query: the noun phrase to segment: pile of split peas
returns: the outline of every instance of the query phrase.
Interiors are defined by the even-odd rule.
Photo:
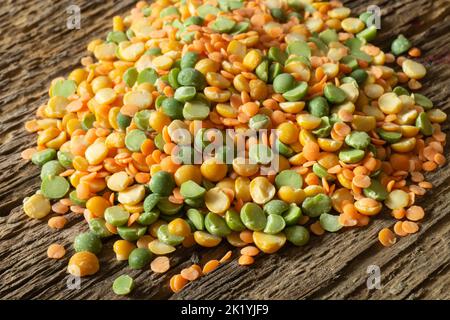
[[[364,227],[386,207],[396,221],[392,227],[382,229],[377,237],[383,246],[391,246],[401,237],[417,232],[426,212],[414,201],[432,187],[423,174],[445,164],[444,147],[447,138],[440,126],[448,116],[419,91],[427,69],[419,62],[421,51],[402,35],[393,41],[389,53],[371,44],[377,33],[371,14],[366,12],[355,18],[339,1],[317,2],[305,0],[207,0],[158,0],[149,4],[141,0],[127,17],[113,17],[113,29],[106,38],[91,41],[88,46],[89,55],[81,60],[82,67],[72,71],[67,78],[52,80],[47,103],[38,108],[36,118],[25,123],[26,130],[37,133],[37,146],[23,151],[22,156],[40,167],[42,183],[39,192],[24,200],[24,212],[32,218],[41,219],[51,216],[47,221],[51,229],[63,229],[71,213],[83,215],[90,231],[76,235],[73,243],[75,254],[69,259],[68,272],[81,277],[95,274],[100,266],[97,256],[108,238],[115,239],[113,249],[119,261],[127,261],[130,269],[149,269],[160,274],[170,269],[170,260],[167,256],[178,248],[195,246],[214,247],[225,241],[240,249],[239,265],[251,265],[257,255],[275,253],[288,242],[295,246],[306,245],[311,234],[318,236],[344,228]],[[186,268],[171,278],[169,287],[175,292],[229,260],[231,251],[222,258]],[[226,157],[234,152],[233,144],[206,152],[217,131],[235,142],[245,138],[245,150],[232,157],[232,163],[223,163]],[[125,274],[114,280],[113,289],[116,294],[127,295],[134,287],[133,278]],[[48,258],[61,259],[65,254],[65,246],[54,244],[48,248]],[[204,159],[198,165],[192,162],[193,154],[204,152]],[[275,160],[280,168],[262,174]],[[183,128],[189,135],[181,137],[174,132]],[[256,136],[246,135],[261,130],[267,133]]]

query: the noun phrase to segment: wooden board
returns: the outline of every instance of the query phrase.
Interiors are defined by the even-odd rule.
[[[395,222],[384,213],[366,228],[348,231],[313,239],[309,245],[300,249],[289,246],[278,254],[262,257],[250,268],[239,267],[234,261],[221,267],[215,272],[190,285],[179,294],[172,294],[168,289],[169,277],[195,261],[221,256],[229,247],[223,245],[212,250],[189,249],[177,251],[171,258],[173,269],[163,276],[155,275],[148,271],[131,271],[115,260],[111,249],[113,241],[108,241],[101,255],[101,271],[93,277],[83,279],[79,289],[71,290],[67,288],[66,259],[54,262],[46,258],[46,249],[51,243],[58,242],[69,248],[67,258],[72,254],[71,244],[75,235],[87,227],[80,217],[71,213],[68,227],[59,232],[51,231],[45,222],[28,220],[21,210],[22,199],[34,193],[39,187],[38,168],[20,159],[20,151],[34,144],[35,136],[25,133],[22,123],[32,118],[37,107],[45,102],[49,80],[65,75],[79,64],[89,40],[104,36],[111,27],[111,17],[128,12],[134,1],[127,0],[115,1],[80,1],[82,18],[80,30],[68,30],[66,26],[67,8],[72,1],[30,0],[4,0],[0,8],[0,282],[0,298],[7,299],[33,298],[70,299],[117,299],[111,290],[111,283],[117,276],[126,272],[135,277],[137,288],[130,298],[145,299],[300,299],[345,298],[358,299],[450,299],[450,182],[450,169],[448,165],[427,177],[436,187],[418,202],[426,208],[427,215],[418,234],[402,239],[394,246],[388,249],[382,248],[375,236],[383,226],[391,226]],[[373,0],[382,10],[382,32],[376,43],[387,49],[395,34],[403,33],[424,51],[423,60],[429,69],[422,92],[430,97],[437,106],[449,112],[450,58],[449,46],[450,12],[448,1],[406,0],[399,1]],[[367,268],[370,264],[381,267],[381,290],[366,290]],[[366,10],[367,1],[345,1],[358,14]],[[446,158],[450,160],[448,145],[445,150]]]

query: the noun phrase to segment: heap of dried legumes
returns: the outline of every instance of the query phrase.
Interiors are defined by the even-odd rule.
[[[346,228],[365,226],[385,208],[397,222],[379,232],[379,242],[389,247],[400,237],[417,232],[425,212],[414,201],[432,187],[422,172],[434,171],[445,163],[443,152],[446,136],[439,127],[447,116],[426,97],[418,92],[427,70],[416,60],[422,53],[401,35],[393,41],[389,54],[372,44],[377,32],[371,13],[362,13],[358,18],[350,17],[351,11],[339,2],[237,0],[183,1],[159,0],[151,4],[140,1],[126,18],[113,17],[113,31],[104,39],[93,40],[88,46],[89,55],[81,60],[83,67],[51,82],[48,103],[38,108],[37,119],[26,122],[26,130],[37,133],[37,147],[23,151],[23,157],[42,167],[40,192],[24,200],[24,212],[32,218],[42,219],[52,213],[48,223],[51,228],[63,229],[69,212],[83,215],[90,231],[76,236],[68,270],[72,275],[89,276],[99,270],[98,256],[105,238],[116,239],[113,248],[118,260],[127,260],[130,268],[166,272],[171,267],[168,255],[178,248],[195,246],[214,247],[225,241],[240,249],[239,265],[250,265],[261,251],[268,254],[278,251],[288,242],[296,246],[306,245],[311,233],[316,236]],[[184,269],[170,280],[170,288],[176,292],[231,258],[230,251],[222,259]],[[114,282],[113,289],[116,294],[128,294],[135,284],[130,276],[123,275]],[[54,243],[48,250],[49,258],[63,258],[66,248]]]

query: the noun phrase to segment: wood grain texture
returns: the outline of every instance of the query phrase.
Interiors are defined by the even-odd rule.
[[[37,107],[45,102],[47,89],[52,78],[65,75],[79,64],[89,40],[104,36],[111,27],[111,18],[118,14],[124,14],[132,8],[134,1],[127,0],[115,1],[75,1],[81,7],[82,19],[80,31],[66,29],[67,8],[73,1],[29,0],[3,0],[0,9],[0,179],[0,297],[4,299],[117,299],[111,290],[112,281],[119,275],[127,272],[135,278],[138,287],[129,298],[142,299],[377,299],[450,299],[450,293],[450,169],[448,165],[427,177],[436,187],[418,202],[426,208],[427,215],[418,234],[402,239],[394,246],[388,249],[382,248],[376,238],[379,228],[393,225],[394,221],[385,213],[364,229],[352,230],[313,239],[310,244],[302,248],[287,247],[277,254],[261,258],[250,268],[239,267],[234,261],[193,283],[180,293],[173,295],[168,289],[168,279],[190,263],[219,257],[231,248],[224,244],[212,250],[194,249],[181,249],[171,256],[172,269],[163,276],[155,275],[148,271],[131,271],[122,263],[115,261],[112,250],[113,240],[108,241],[100,257],[102,270],[93,277],[83,279],[79,290],[67,289],[66,283],[69,278],[65,270],[67,259],[55,262],[46,258],[46,248],[53,242],[64,244],[68,250],[67,258],[73,253],[71,244],[76,234],[87,228],[81,217],[69,213],[69,224],[63,231],[53,232],[43,221],[29,221],[21,210],[22,199],[34,193],[39,187],[38,168],[20,159],[20,151],[34,144],[35,136],[25,133],[22,123],[32,118]],[[449,47],[450,11],[448,1],[406,0],[399,1],[375,0],[369,4],[377,4],[382,10],[382,31],[376,43],[386,49],[396,34],[403,33],[424,51],[422,59],[429,69],[422,92],[432,99],[437,106],[449,113],[450,57]],[[377,265],[381,268],[382,290],[366,290],[367,269],[368,265]],[[358,14],[366,10],[367,1],[344,1]],[[449,162],[450,154],[448,144],[445,153]]]

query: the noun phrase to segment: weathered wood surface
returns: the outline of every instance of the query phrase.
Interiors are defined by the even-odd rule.
[[[66,9],[73,1],[29,0],[3,0],[0,9],[0,275],[0,299],[38,298],[65,299],[113,299],[117,297],[110,290],[113,279],[124,272],[130,273],[139,285],[130,298],[145,299],[242,299],[319,299],[323,298],[350,299],[450,299],[450,166],[446,166],[436,173],[427,176],[436,187],[420,203],[426,208],[427,216],[418,234],[402,239],[394,246],[388,249],[382,248],[375,237],[379,229],[394,223],[385,213],[367,228],[343,232],[314,239],[309,245],[301,249],[289,247],[277,254],[261,258],[250,268],[238,267],[235,261],[225,265],[215,272],[192,284],[179,294],[172,295],[167,287],[169,278],[193,261],[221,256],[228,248],[225,244],[213,250],[182,250],[171,256],[173,269],[161,277],[149,272],[131,271],[115,260],[111,249],[113,241],[106,243],[101,258],[101,271],[91,278],[83,279],[79,290],[67,290],[66,259],[54,262],[46,258],[46,249],[50,243],[59,242],[69,248],[67,258],[72,254],[71,244],[75,234],[87,228],[80,218],[69,214],[70,222],[64,230],[54,233],[43,221],[29,221],[21,210],[22,199],[39,189],[38,168],[20,159],[20,151],[33,145],[36,136],[27,134],[23,128],[24,121],[32,118],[37,107],[45,101],[49,81],[55,77],[64,75],[77,66],[90,39],[105,36],[114,15],[126,13],[133,5],[132,0],[110,1],[77,1],[81,6],[82,20],[81,30],[68,30],[66,26]],[[423,49],[423,59],[429,68],[423,91],[440,107],[449,112],[450,56],[449,48],[450,10],[448,0],[406,0],[398,1],[375,0],[371,1],[345,1],[357,13],[364,12],[369,4],[377,4],[382,10],[382,32],[377,43],[386,49],[395,34],[404,33]],[[369,291],[366,287],[367,268],[370,264],[381,267],[382,289]],[[449,146],[445,156],[450,160]]]

